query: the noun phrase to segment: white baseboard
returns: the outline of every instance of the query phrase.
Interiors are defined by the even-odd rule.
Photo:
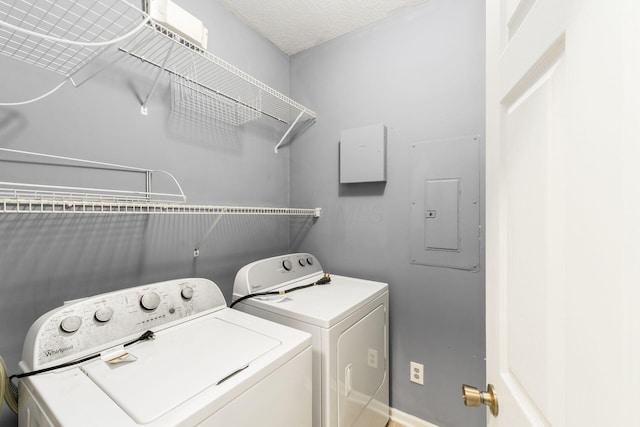
[[[439,427],[436,425],[428,422],[418,418],[414,416],[403,412],[394,408],[390,408],[390,420],[400,424],[406,427]]]

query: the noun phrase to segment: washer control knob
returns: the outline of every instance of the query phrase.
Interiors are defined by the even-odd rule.
[[[314,261],[312,257],[308,257],[307,256],[306,261],[308,265],[313,265]]]
[[[100,307],[102,308],[98,308],[94,314],[94,317],[98,322],[105,323],[112,319],[113,314],[113,310],[109,307]]]
[[[65,332],[70,333],[76,332],[80,328],[82,323],[82,319],[78,316],[70,316],[63,319],[60,324],[60,328]]]
[[[181,290],[181,297],[186,300],[191,300],[193,297],[194,293],[194,289],[191,287],[186,287]]]
[[[305,267],[306,265],[305,260],[302,258],[301,257],[298,261],[298,262],[301,267]]]
[[[290,271],[292,268],[292,264],[290,260],[286,259],[287,260],[283,260],[282,263],[283,268],[287,271]]]
[[[150,292],[145,294],[141,297],[140,302],[141,307],[149,311],[154,310],[159,306],[160,302],[160,296],[154,292]]]

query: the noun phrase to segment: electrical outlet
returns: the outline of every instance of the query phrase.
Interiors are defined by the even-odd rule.
[[[377,369],[378,367],[378,354],[377,350],[373,349],[368,349],[368,366],[372,368]]]
[[[410,364],[410,381],[421,385],[424,385],[424,368],[423,364],[418,363],[411,361]]]

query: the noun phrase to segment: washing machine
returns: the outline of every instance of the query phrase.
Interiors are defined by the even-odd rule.
[[[198,277],[151,284],[112,292],[68,303],[45,314],[32,325],[25,339],[19,377],[19,426],[112,427],[146,426],[153,427],[184,426],[248,426],[291,427],[312,426],[311,383],[311,339],[309,334],[228,308],[220,290],[213,282]]]
[[[313,359],[313,427],[384,427],[389,419],[388,312],[388,284],[332,274],[329,282],[317,257],[308,253],[295,253],[256,261],[241,268],[235,277],[233,297],[235,309],[310,333],[312,337]]]

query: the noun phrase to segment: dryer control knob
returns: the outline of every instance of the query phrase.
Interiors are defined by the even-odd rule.
[[[141,298],[140,303],[141,307],[147,310],[155,310],[159,306],[160,302],[160,297],[156,292],[152,292],[144,294]]]
[[[181,295],[183,299],[187,300],[191,300],[193,297],[194,293],[194,289],[191,287],[186,287],[181,290]]]
[[[305,267],[306,265],[305,260],[302,258],[301,257],[298,261],[298,262],[301,267]]]
[[[80,327],[82,323],[82,319],[78,316],[70,316],[63,319],[60,324],[60,328],[65,332],[70,333],[76,332]]]
[[[282,265],[283,267],[286,271],[290,271],[292,268],[292,264],[290,260],[286,259],[287,260],[282,261]]]
[[[109,307],[100,307],[102,308],[98,308],[94,314],[94,317],[98,322],[105,323],[112,319],[113,314],[113,310]]]
[[[308,265],[313,265],[314,262],[312,257],[308,257],[307,256],[306,261]]]

